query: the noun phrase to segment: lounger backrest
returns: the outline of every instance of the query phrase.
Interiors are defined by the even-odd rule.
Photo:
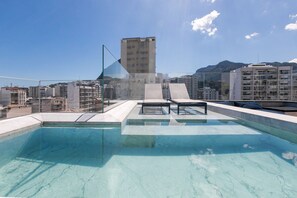
[[[161,84],[145,84],[145,99],[163,99],[162,89]]]
[[[180,83],[172,83],[174,84],[169,84],[170,93],[171,99],[190,99],[187,89],[184,83],[178,84]]]

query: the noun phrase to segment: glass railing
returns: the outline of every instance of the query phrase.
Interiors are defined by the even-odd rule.
[[[19,78],[0,76],[0,119],[3,119],[16,117],[26,115],[28,115],[32,113],[32,106],[29,101],[30,97],[29,98],[30,92],[29,87],[32,86],[39,86],[40,81],[32,79]]]
[[[100,82],[97,80],[41,80],[40,87],[36,87],[33,89],[39,89],[39,95],[33,96],[33,104],[39,104],[39,111],[42,112],[102,112],[102,104],[101,89]]]
[[[179,74],[149,73],[130,73],[121,65],[119,61],[116,61],[104,68],[104,74],[93,80],[36,80],[6,77],[0,77],[0,115],[1,119],[9,118],[41,112],[92,112],[101,113],[109,110],[108,106],[128,100],[144,100],[144,84],[157,83],[162,85],[163,98],[166,99],[170,98],[169,83],[184,83],[187,89],[190,98],[208,101],[297,101],[297,72],[293,72],[286,80],[289,82],[284,86],[279,79],[272,83],[267,83],[267,79],[256,80],[252,80],[248,83],[239,75],[235,75],[234,72],[203,72],[192,75]]]
[[[287,79],[280,79],[277,78],[273,81],[269,79],[269,75],[263,76],[260,79],[254,78],[258,76],[250,76],[249,80],[245,80],[239,71],[223,72],[198,72],[194,74],[184,75],[186,74],[154,73],[130,73],[118,62],[116,66],[122,69],[118,69],[119,73],[115,72],[111,73],[104,77],[105,100],[144,100],[144,90],[145,84],[154,83],[158,83],[162,84],[163,92],[163,98],[170,98],[170,90],[167,88],[169,83],[185,83],[190,98],[209,101],[239,101],[243,100],[252,101],[258,100],[269,101],[297,101],[297,72],[293,72],[285,77]],[[283,80],[287,81],[285,85],[283,84]]]
[[[137,72],[136,68],[123,66],[120,60],[114,55],[104,46],[102,56],[102,67],[98,74],[98,79],[72,80],[40,80],[5,77],[0,77],[0,119],[9,118],[41,112],[93,112],[100,113],[105,112],[112,108],[118,104],[128,100],[143,100],[145,95],[145,84],[157,83],[161,84],[164,99],[170,99],[169,83],[181,83],[185,84],[189,97],[193,99],[218,102],[243,101],[288,101],[297,102],[297,71],[292,71],[285,75],[276,75],[276,79],[270,79],[271,74],[261,75],[261,78],[256,74],[245,72],[241,72],[240,69],[228,72],[197,72],[193,74],[165,73],[144,73],[145,67],[141,68],[141,72]]]
[[[103,108],[100,81],[96,80],[35,80],[7,77],[0,77],[0,119],[10,118],[42,112],[92,112],[101,113]]]

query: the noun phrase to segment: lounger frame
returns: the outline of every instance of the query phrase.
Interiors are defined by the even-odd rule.
[[[179,109],[180,107],[195,106],[197,107],[204,106],[204,111],[206,115],[207,113],[207,103],[205,102],[193,102],[195,101],[191,102],[193,101],[187,102],[179,102],[172,99],[169,100],[177,105],[177,113],[178,115],[180,111]]]
[[[168,107],[168,112],[170,115],[170,103],[168,102],[152,103],[147,103],[143,102],[142,105],[142,109],[141,107],[142,111],[142,115],[144,111],[144,107],[161,107],[165,106],[163,107]]]

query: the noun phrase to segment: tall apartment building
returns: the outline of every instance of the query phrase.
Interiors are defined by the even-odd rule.
[[[26,90],[21,88],[15,87],[2,87],[0,91],[0,104],[2,104],[4,106],[24,106],[26,102],[27,94],[26,95]]]
[[[199,81],[201,77],[196,73],[192,75],[192,99],[198,99],[198,95]]]
[[[219,92],[215,89],[213,89],[209,87],[202,87],[204,88],[199,88],[198,91],[198,97],[199,99],[208,100],[218,100],[219,98]]]
[[[42,97],[46,97],[46,87],[44,86],[38,87],[40,86],[30,86],[29,89],[29,97],[35,98],[39,98],[39,95],[42,99]]]
[[[136,37],[138,38],[125,38],[121,40],[121,63],[126,69],[130,74],[133,73],[155,73],[156,71],[156,38],[154,37],[150,37],[142,38]]]
[[[100,106],[101,99],[100,98],[100,89],[99,85],[95,85],[77,81],[69,83],[68,84],[68,89],[67,87],[68,96],[67,100],[68,108],[72,111],[87,111],[85,112],[95,111],[99,110]]]
[[[217,99],[222,100],[227,100],[229,99],[230,89],[230,72],[224,72],[220,74],[221,76],[221,78],[219,90],[217,90],[219,94],[219,98]]]
[[[45,96],[48,97],[55,97],[55,88],[47,87],[45,92]]]
[[[297,101],[297,74],[296,73],[292,75],[293,85],[292,99],[293,101]]]
[[[277,67],[269,65],[263,64],[253,64],[246,67],[240,68],[236,70],[230,72],[230,100],[293,100],[293,89],[292,70],[292,66],[285,66]]]
[[[67,85],[66,83],[63,83],[55,85],[55,96],[58,97],[63,97],[67,98]]]

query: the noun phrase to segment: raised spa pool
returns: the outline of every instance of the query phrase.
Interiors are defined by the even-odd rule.
[[[0,196],[21,197],[152,197],[275,197],[297,197],[297,145],[265,133],[249,128],[251,133],[242,134],[200,135],[156,135],[121,135],[120,129],[115,127],[107,128],[74,128],[45,127],[0,139]],[[226,125],[226,129],[237,125],[233,123]]]

